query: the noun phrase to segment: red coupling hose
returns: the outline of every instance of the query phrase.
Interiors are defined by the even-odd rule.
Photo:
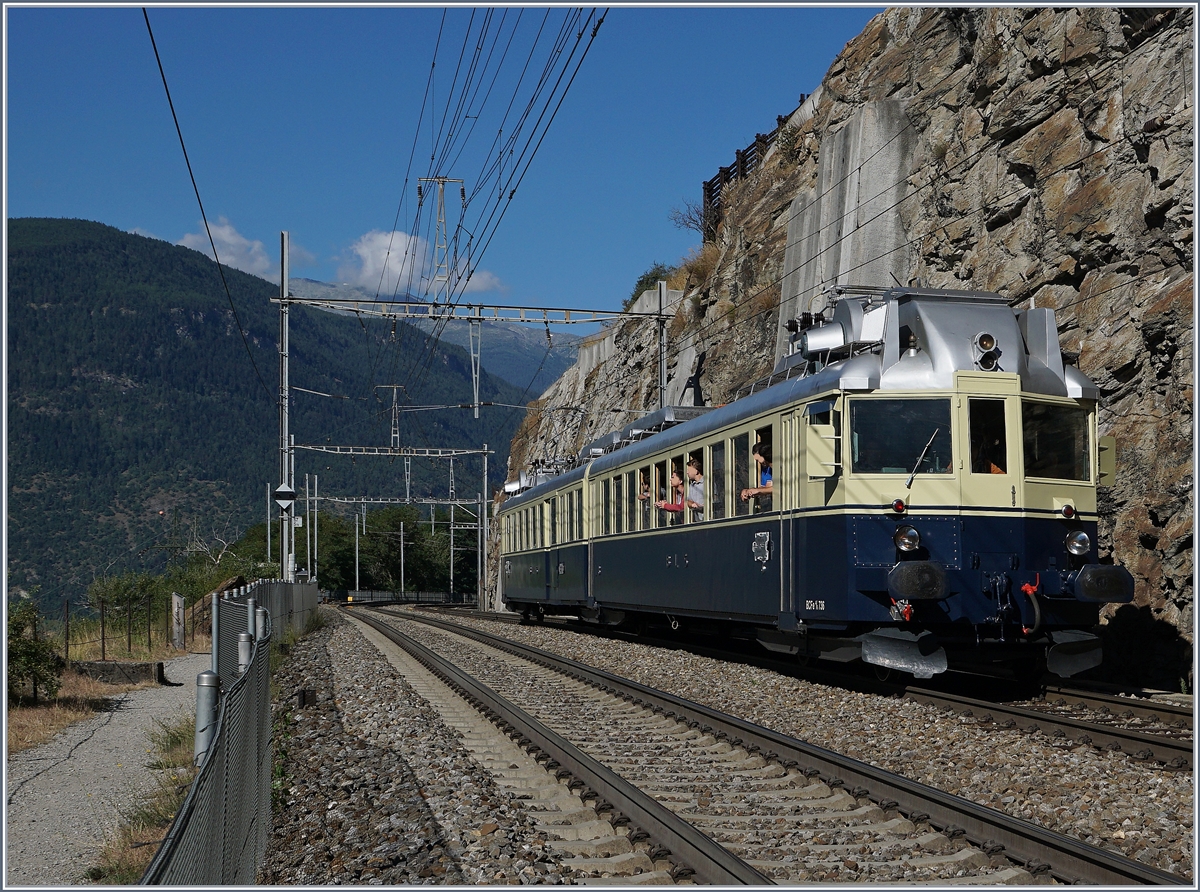
[[[1042,619],[1041,614],[1040,605],[1036,597],[1036,593],[1040,586],[1040,572],[1035,574],[1035,582],[1032,584],[1026,583],[1021,586],[1021,590],[1029,599],[1033,607],[1035,616],[1035,622],[1033,627],[1023,627],[1023,633],[1028,636],[1035,632],[1040,628]]]

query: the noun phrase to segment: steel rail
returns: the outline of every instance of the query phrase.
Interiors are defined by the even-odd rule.
[[[718,659],[734,658],[747,664],[802,677],[815,683],[832,684],[864,693],[905,696],[925,704],[948,708],[1000,725],[1011,720],[1011,727],[1025,731],[1068,737],[1082,744],[1123,752],[1140,760],[1156,760],[1175,770],[1191,770],[1194,765],[1194,745],[1192,741],[1143,730],[1127,729],[1117,725],[1090,722],[1082,718],[1062,716],[1035,708],[1008,705],[997,699],[986,700],[889,681],[878,681],[791,663],[769,656],[727,651],[713,647],[653,637],[625,635],[608,630],[581,628],[570,623],[554,623],[576,632],[612,636],[639,643],[686,648],[689,652]],[[1191,728],[1191,710],[1176,704],[1157,702],[1152,706],[1146,701],[1049,686],[1045,690],[1048,697],[1057,692],[1069,703],[1108,706],[1113,713],[1118,708],[1146,718],[1184,719]],[[490,615],[474,610],[478,618],[512,624],[519,621],[515,615]]]
[[[816,768],[827,783],[860,789],[882,807],[898,809],[911,819],[929,820],[930,825],[954,832],[962,831],[970,841],[995,851],[998,844],[1009,857],[1036,874],[1047,869],[1059,882],[1110,885],[1192,885],[1189,880],[968,800],[685,699],[543,650],[425,615],[406,614],[402,617],[470,638],[556,670],[684,722],[703,731],[723,735],[733,743],[780,761],[794,760],[801,766]]]
[[[424,646],[377,618],[355,611],[355,618],[364,621],[404,649],[482,711],[494,716],[497,724],[517,729],[515,733],[543,751],[664,846],[706,883],[724,885],[774,885],[773,881],[658,802],[594,759],[520,708]]]
[[[1194,742],[1115,726],[1101,724],[1031,708],[1015,706],[910,686],[905,689],[905,696],[922,703],[952,709],[961,715],[974,716],[979,722],[1014,723],[1010,726],[1026,731],[1056,730],[1080,743],[1118,750],[1139,759],[1155,759],[1177,769],[1192,768]]]
[[[1137,697],[1123,697],[1094,691],[1047,684],[1044,689],[1044,697],[1048,701],[1053,697],[1061,698],[1069,705],[1085,706],[1090,709],[1102,711],[1106,709],[1113,715],[1128,713],[1136,717],[1161,721],[1165,723],[1182,720],[1187,728],[1192,728],[1194,724],[1193,709],[1174,702]]]

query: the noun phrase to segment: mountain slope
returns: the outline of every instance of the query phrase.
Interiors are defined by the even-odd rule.
[[[526,399],[536,398],[576,361],[579,336],[555,332],[549,345],[544,330],[531,325],[498,321],[485,323],[482,330],[480,356],[481,366],[492,374],[520,388]],[[321,299],[375,300],[375,294],[359,286],[329,284],[309,279],[292,277],[289,281],[290,293],[299,298]],[[469,322],[452,321],[447,323],[439,333],[440,341],[470,350]],[[433,331],[433,323],[413,323],[428,333]]]
[[[278,330],[277,285],[231,269],[224,270],[246,340],[244,344],[214,263],[196,251],[79,220],[17,219],[8,221],[8,533],[10,584],[14,589],[41,585],[43,598],[56,605],[62,596],[78,597],[96,574],[162,562],[173,514],[202,537],[245,527],[265,517],[267,487],[278,483]],[[400,405],[457,405],[472,400],[470,357],[458,347],[434,344],[418,329],[297,308],[290,313],[291,429],[298,444],[389,445],[392,391],[378,385],[401,384]],[[491,458],[492,486],[502,477],[508,442],[522,411],[491,408],[477,421],[469,410],[411,412],[400,415],[400,445],[422,448],[499,448]],[[297,448],[295,466],[301,491],[305,473],[319,474],[323,496],[404,496],[404,464],[395,460],[340,457]],[[447,495],[447,460],[412,459],[412,495]],[[456,461],[457,495],[471,497],[483,487],[481,461],[471,457]],[[521,391],[484,372],[480,399],[515,404]]]

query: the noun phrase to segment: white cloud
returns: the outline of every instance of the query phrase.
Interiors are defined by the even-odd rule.
[[[386,295],[410,293],[421,296],[431,287],[433,257],[427,240],[398,231],[390,232],[372,230],[359,238],[348,250],[348,257],[338,269],[338,282],[361,286],[370,291]],[[470,280],[462,290],[467,294],[500,290],[503,286],[498,277],[488,271],[476,269]],[[461,275],[465,275],[465,267],[461,267]]]
[[[356,285],[389,297],[394,293],[421,292],[420,274],[416,272],[426,251],[425,242],[421,239],[399,231],[389,232],[373,230],[361,236],[348,250],[351,256],[338,267],[338,282]]]
[[[239,233],[223,215],[216,224],[210,224],[210,231],[222,264],[253,274],[277,283],[279,279],[278,263],[272,259],[261,241],[249,239]],[[212,248],[207,234],[202,230],[197,233],[189,233],[179,240],[178,244],[197,250],[212,258]],[[293,257],[296,250],[293,246]]]
[[[502,291],[504,287],[500,279],[492,273],[486,270],[476,269],[464,289],[464,293],[472,293]]]

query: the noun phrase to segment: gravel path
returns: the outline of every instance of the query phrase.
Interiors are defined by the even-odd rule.
[[[88,720],[69,726],[49,742],[8,757],[6,765],[6,886],[87,884],[84,873],[92,864],[107,838],[156,782],[154,772],[147,767],[151,730],[195,712],[195,675],[211,667],[211,655],[196,652],[166,662],[165,675],[172,684],[120,694],[112,698],[112,709]]]

